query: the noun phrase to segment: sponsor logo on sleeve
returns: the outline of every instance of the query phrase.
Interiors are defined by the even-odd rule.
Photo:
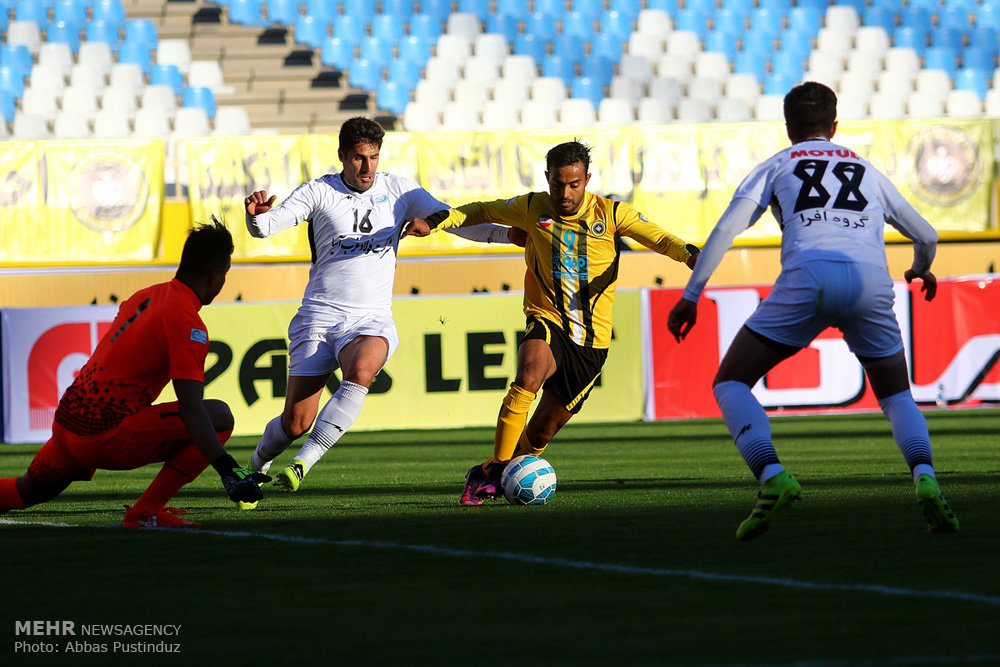
[[[200,329],[192,328],[190,332],[190,340],[199,343],[204,344],[208,344],[208,336],[207,331]]]
[[[538,224],[541,228],[546,229],[551,226],[553,221],[551,216],[544,214],[538,217]]]

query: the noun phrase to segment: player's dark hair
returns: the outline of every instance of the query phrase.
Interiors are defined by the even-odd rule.
[[[343,123],[339,132],[339,148],[346,152],[360,143],[370,144],[381,148],[385,132],[379,124],[367,118],[361,117],[352,117]]]
[[[796,86],[784,97],[783,106],[784,117],[790,135],[801,138],[807,138],[812,134],[829,131],[836,119],[837,96],[827,85],[815,82],[806,82]]]
[[[205,276],[210,270],[225,266],[229,262],[234,249],[233,238],[227,226],[213,215],[210,223],[197,225],[189,231],[188,236],[184,244],[177,273],[192,276]]]
[[[583,163],[585,173],[589,173],[589,167],[591,156],[591,148],[577,140],[563,143],[556,146],[549,150],[546,156],[546,171],[551,172],[559,168],[569,166],[579,162]]]

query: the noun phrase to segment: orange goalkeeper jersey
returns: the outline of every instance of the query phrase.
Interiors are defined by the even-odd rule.
[[[150,405],[169,381],[174,379],[204,381],[204,365],[208,348],[208,332],[198,313],[202,302],[192,289],[176,278],[138,291],[121,305],[115,319],[90,358],[61,398],[56,410],[55,421],[70,432],[81,435],[97,434],[116,426],[125,418]]]
[[[612,312],[620,258],[619,237],[628,237],[655,251],[679,262],[686,262],[690,256],[684,242],[646,219],[628,204],[587,193],[576,215],[563,218],[556,213],[547,192],[534,192],[511,199],[470,203],[447,211],[447,216],[436,225],[436,229],[472,225],[491,222],[519,228],[527,232],[525,255],[528,272],[525,281],[524,310],[526,315],[542,317],[557,323],[575,343],[585,347],[606,348],[611,344]]]

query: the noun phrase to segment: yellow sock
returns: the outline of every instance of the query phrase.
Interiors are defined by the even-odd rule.
[[[493,456],[484,465],[484,469],[495,463],[505,465],[512,457],[518,442],[524,430],[529,409],[535,397],[534,393],[530,392],[512,383],[510,389],[504,399],[498,417]]]
[[[543,445],[540,447],[535,447],[529,442],[525,431],[522,431],[521,437],[519,438],[516,449],[514,453],[514,457],[525,455],[541,456],[547,445]]]

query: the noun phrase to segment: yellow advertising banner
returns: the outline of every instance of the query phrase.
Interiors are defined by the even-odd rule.
[[[26,142],[0,141],[0,173],[5,175],[0,188],[0,263],[48,263],[59,262],[88,263],[110,261],[148,261],[154,258],[160,238],[160,223],[164,192],[163,168],[164,148],[160,140],[90,140]]]
[[[353,428],[360,430],[494,426],[500,404],[515,373],[518,335],[525,329],[520,294],[430,298],[398,298],[393,307],[400,338],[400,347],[374,382],[361,415]],[[210,331],[211,349],[206,369],[206,396],[225,400],[234,411],[237,435],[260,434],[268,420],[281,413],[287,386],[287,325],[299,304],[286,302],[271,304],[217,304],[200,311]],[[600,382],[574,422],[633,421],[641,418],[643,407],[639,294],[625,291],[616,297],[614,339]],[[323,402],[331,395],[325,390]]]
[[[632,203],[645,216],[686,241],[700,244],[707,235],[704,213],[705,182],[700,161],[699,127],[687,125],[675,128],[661,127],[636,127],[638,175]]]
[[[228,224],[234,236],[234,259],[263,257],[298,258],[309,257],[308,232],[304,224],[266,239],[256,239],[250,236],[244,224],[244,198],[253,191],[264,190],[281,201],[305,180],[302,140],[295,135],[234,138],[192,138],[181,141],[187,156],[191,216],[194,223],[207,221],[212,215],[221,216]]]

